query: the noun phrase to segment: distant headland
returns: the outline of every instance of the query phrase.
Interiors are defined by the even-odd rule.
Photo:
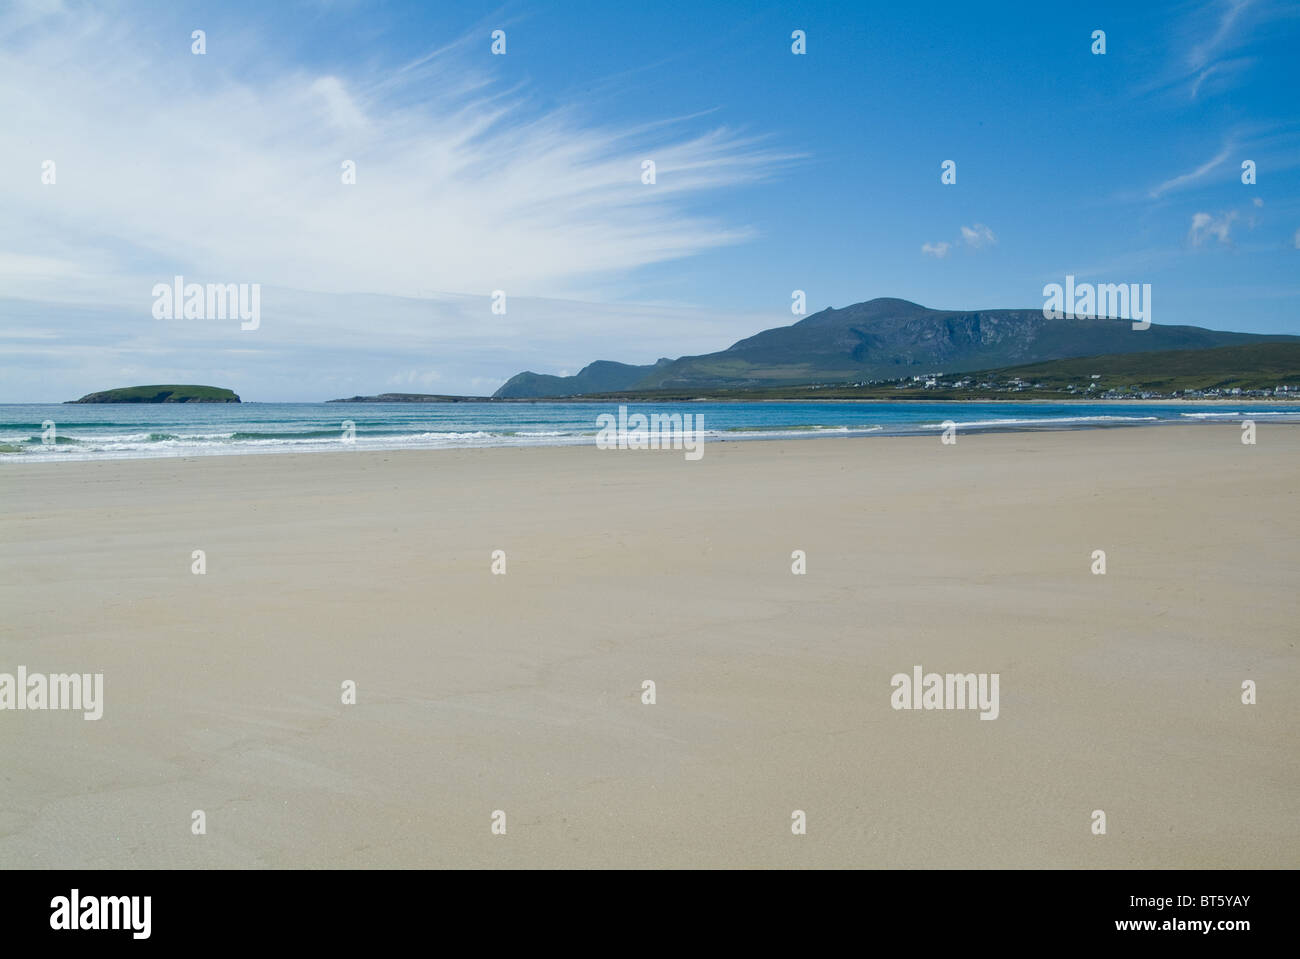
[[[240,397],[229,389],[199,385],[150,385],[119,388],[87,394],[79,399],[65,402],[80,404],[113,403],[241,403]]]
[[[486,402],[492,398],[469,396],[399,393],[387,393],[371,396],[356,396],[345,399],[336,399],[325,401],[331,403],[444,403],[467,402]]]

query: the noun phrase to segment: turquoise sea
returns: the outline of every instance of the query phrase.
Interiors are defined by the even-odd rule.
[[[618,403],[535,403],[403,404],[292,403],[91,405],[0,405],[0,463],[368,449],[442,449],[494,446],[570,445],[596,442],[600,414],[618,415]],[[1127,404],[1118,401],[1086,404],[996,403],[807,402],[628,404],[629,413],[694,414],[706,442],[836,435],[854,437],[938,432],[947,419],[957,423],[960,432],[1139,427],[1175,423],[1241,420],[1300,422],[1300,405],[1283,403],[1263,406],[1166,404]],[[347,422],[353,423],[355,442],[344,442]]]

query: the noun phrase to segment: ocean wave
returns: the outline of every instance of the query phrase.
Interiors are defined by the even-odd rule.
[[[75,437],[65,435],[56,431],[52,441],[40,435],[35,435],[24,438],[20,442],[31,445],[38,446],[61,445],[76,445],[83,441]]]
[[[984,428],[1010,426],[1054,425],[1111,422],[1145,422],[1158,421],[1161,417],[1153,416],[1130,416],[1099,415],[1091,416],[1016,418],[1003,418],[987,420],[965,421],[953,421],[958,428]],[[946,429],[945,423],[926,423],[917,425],[916,429]]]
[[[1255,418],[1271,416],[1300,418],[1300,410],[1293,411],[1272,411],[1208,412],[1179,413],[1181,417],[1196,419],[1243,418]]]
[[[364,448],[380,450],[464,448],[473,446],[558,445],[581,442],[593,435],[571,430],[538,431],[476,430],[415,431],[407,430],[357,431],[354,438],[345,441],[341,430],[247,431],[198,434],[152,433],[125,433],[86,437],[57,436],[57,444],[42,444],[40,437],[24,438],[17,444],[0,441],[0,454],[43,457],[58,454],[58,459],[123,458],[275,452],[313,452]]]
[[[405,407],[395,407],[390,416],[355,417],[355,433],[344,433],[341,419],[310,405],[287,405],[283,407],[197,408],[183,411],[130,409],[117,421],[60,422],[52,443],[44,442],[43,424],[63,412],[50,407],[48,416],[28,408],[0,407],[0,450],[0,463],[277,453],[344,452],[350,450],[421,450],[590,445],[598,434],[595,414],[574,404],[534,407],[457,407],[453,415],[430,415]],[[989,404],[939,404],[924,410],[913,405],[857,407],[842,405],[723,404],[703,410],[700,430],[668,431],[666,442],[733,442],[811,438],[852,438],[872,435],[931,436],[949,420],[964,430],[1006,432],[1137,426],[1165,423],[1227,422],[1251,417],[1274,423],[1300,419],[1300,406],[1293,409],[1277,404],[1259,411],[1229,403],[1198,409],[1094,404],[1084,407]],[[643,431],[637,429],[622,437],[627,440]],[[660,404],[645,408],[681,409]],[[862,416],[871,416],[875,422],[862,424]]]
[[[857,425],[839,425],[794,424],[784,425],[733,426],[720,430],[705,430],[706,435],[724,436],[737,434],[762,435],[805,435],[811,433],[836,433],[843,434],[880,431],[885,428],[880,425],[861,426]]]

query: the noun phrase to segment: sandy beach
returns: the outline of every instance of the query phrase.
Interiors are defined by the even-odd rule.
[[[1237,423],[1063,432],[916,437],[707,444],[697,463],[676,452],[556,448],[336,453],[29,464],[0,471],[0,671],[103,673],[103,718],[92,722],[73,711],[0,711],[0,867],[1300,867],[1297,620],[1300,559],[1300,426],[1261,424],[1256,446],[1242,445]],[[890,677],[924,670],[999,674],[1001,707],[993,722],[970,710],[894,710]],[[1243,680],[1258,683],[1258,704],[1241,703]],[[1093,550],[1106,551],[1107,574],[1091,573]],[[793,811],[806,813],[807,835],[791,834]],[[792,574],[792,551],[806,552],[806,575]],[[1092,834],[1093,810],[1106,812],[1106,835]],[[493,550],[505,551],[506,575],[492,574]],[[492,834],[493,811],[506,812],[506,835]],[[191,833],[193,811],[205,812],[206,835]],[[343,682],[356,683],[356,705],[342,703]],[[642,703],[643,680],[655,682],[655,704]],[[193,574],[193,551],[205,551],[206,573]]]

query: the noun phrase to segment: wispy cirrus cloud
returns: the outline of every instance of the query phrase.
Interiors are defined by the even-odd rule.
[[[1225,48],[1242,19],[1242,15],[1253,5],[1254,0],[1216,0],[1206,12],[1217,13],[1217,21],[1212,32],[1202,41],[1194,45],[1188,53],[1187,60],[1189,67],[1193,70],[1200,70],[1208,64]]]
[[[1192,101],[1203,100],[1215,94],[1225,93],[1249,79],[1252,69],[1266,62],[1268,57],[1260,55],[1273,27],[1298,15],[1294,5],[1282,0],[1209,0],[1180,7],[1174,15],[1164,18],[1163,43],[1151,48],[1152,75],[1137,86],[1134,92],[1140,95],[1161,94]]]
[[[670,349],[702,352],[719,349],[762,326],[764,317],[723,310],[629,304],[623,294],[637,269],[745,241],[757,231],[714,212],[719,192],[772,179],[800,157],[699,114],[595,123],[579,107],[552,107],[490,54],[483,36],[453,41],[412,60],[351,56],[345,65],[314,68],[278,37],[214,10],[205,15],[207,54],[191,54],[189,16],[166,8],[29,0],[0,10],[0,316],[0,385],[8,400],[60,400],[120,382],[220,382],[258,399],[319,399],[402,386],[484,394],[524,367],[548,371],[590,363],[595,341],[615,359],[651,361]],[[262,323],[255,334],[218,321],[158,321],[151,316],[152,285],[178,274],[193,282],[262,284]],[[491,291],[508,292],[508,316],[490,311]],[[356,184],[342,183],[343,161],[356,163]],[[655,161],[655,184],[642,182],[644,160]],[[55,182],[41,182],[47,159]]]
[[[1200,70],[1215,60],[1230,44],[1232,37],[1244,24],[1244,15],[1250,8],[1260,9],[1261,5],[1254,0],[1218,0],[1205,11],[1212,16],[1218,16],[1213,31],[1187,52],[1187,64],[1193,70]]]
[[[1255,58],[1245,57],[1240,57],[1215,63],[1197,73],[1192,82],[1190,93],[1191,99],[1197,99],[1203,89],[1209,89],[1217,85],[1225,85],[1235,75],[1246,70],[1256,62]]]
[[[1153,200],[1165,194],[1195,185],[1220,169],[1232,156],[1235,146],[1231,143],[1226,143],[1216,155],[1193,170],[1173,177],[1166,180],[1150,190],[1149,195]]]
[[[362,291],[409,295],[418,288],[477,293],[499,288],[537,295],[567,295],[593,280],[743,241],[756,234],[749,226],[695,211],[697,199],[770,178],[796,157],[733,129],[666,122],[614,127],[591,124],[577,109],[537,108],[521,86],[490,79],[486,44],[455,44],[408,64],[359,66],[348,76],[277,63],[277,50],[242,35],[237,40],[211,24],[205,56],[191,55],[187,34],[168,32],[127,5],[23,4],[0,16],[0,149],[12,173],[0,179],[0,206],[7,208],[0,253],[54,261],[80,273],[175,272],[213,280],[255,282],[320,291]],[[356,163],[356,185],[340,182],[344,160]],[[642,183],[642,160],[655,162],[655,184]],[[56,183],[41,183],[42,163],[55,162]]]

